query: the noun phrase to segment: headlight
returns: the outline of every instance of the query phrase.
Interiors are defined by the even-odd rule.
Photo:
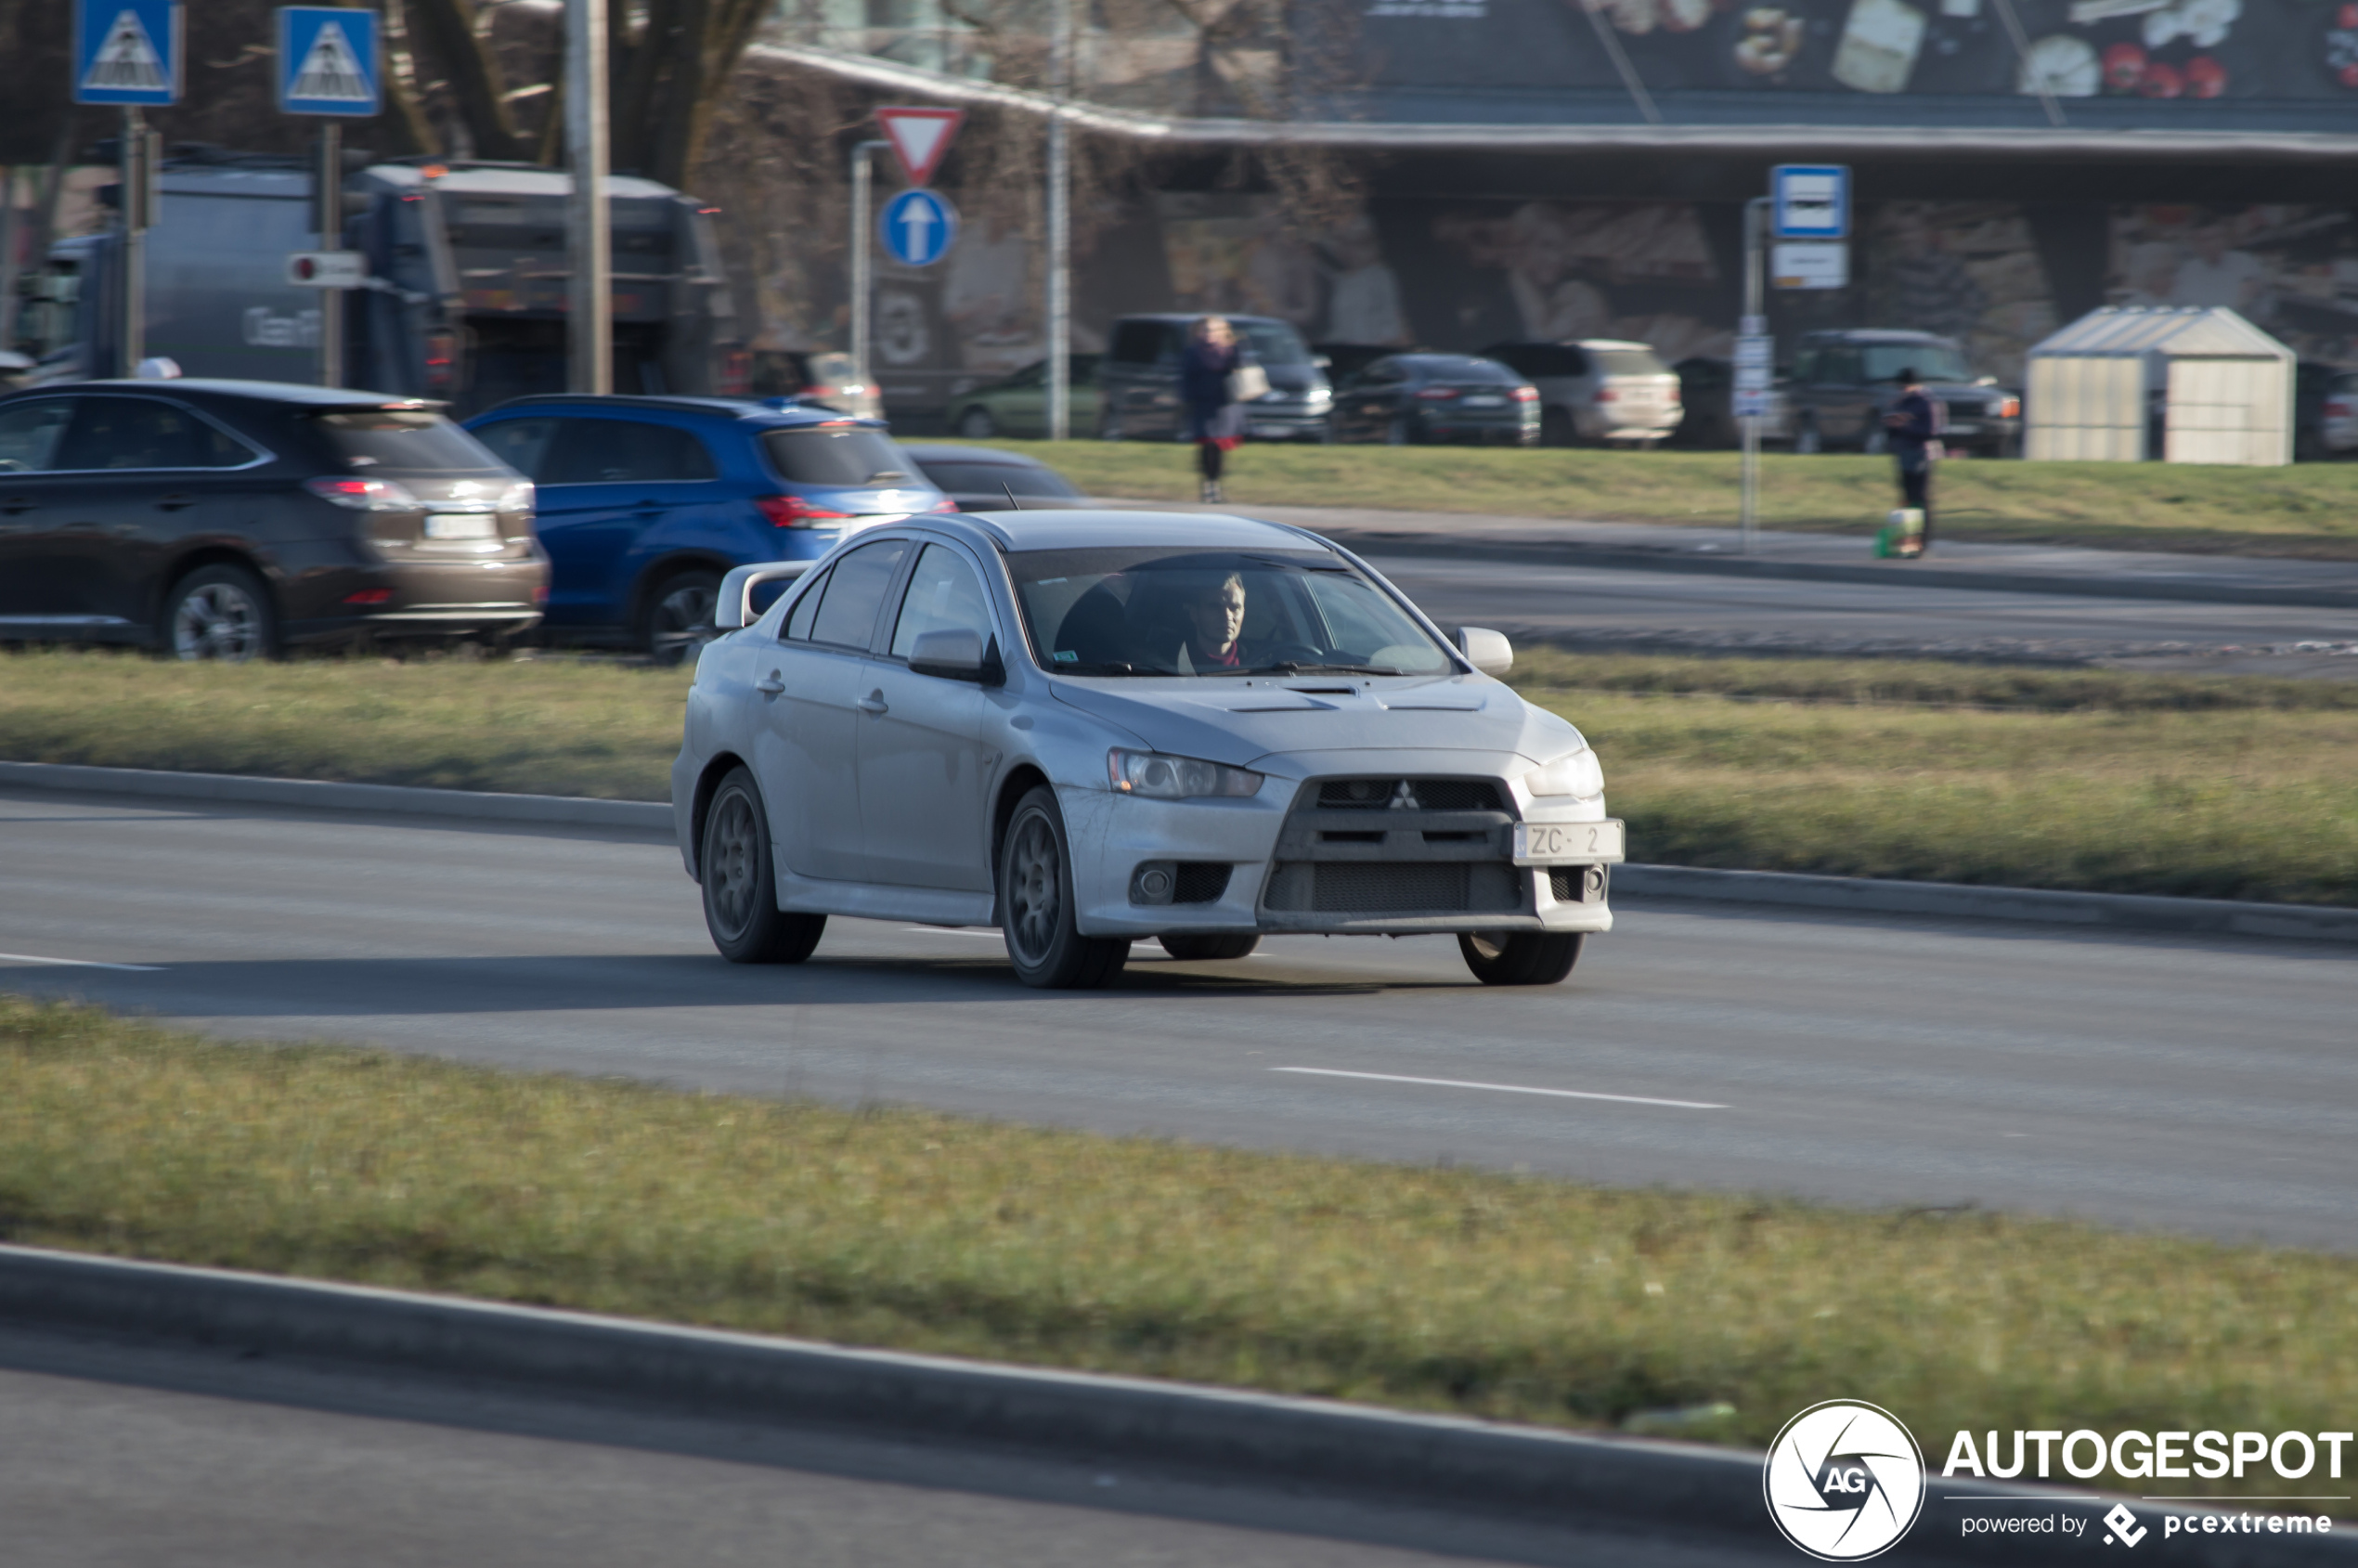
[[[1569,797],[1585,799],[1600,796],[1604,788],[1600,764],[1593,750],[1586,746],[1526,775],[1526,785],[1534,797]]]
[[[1210,797],[1247,797],[1258,793],[1263,775],[1202,760],[1117,748],[1108,751],[1109,785],[1114,792],[1160,799],[1177,799]]]
[[[1330,388],[1318,387],[1310,389],[1304,395],[1304,401],[1307,406],[1314,408],[1325,407],[1332,403],[1333,394]]]

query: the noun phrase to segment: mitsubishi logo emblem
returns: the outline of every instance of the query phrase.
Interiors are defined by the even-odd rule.
[[[1389,802],[1389,809],[1399,810],[1421,810],[1421,804],[1414,791],[1410,781],[1403,779],[1397,784]]]

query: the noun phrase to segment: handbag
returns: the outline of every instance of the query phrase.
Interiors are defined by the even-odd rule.
[[[1256,364],[1245,361],[1229,372],[1227,378],[1227,389],[1231,402],[1251,403],[1266,395],[1271,389],[1265,371]]]

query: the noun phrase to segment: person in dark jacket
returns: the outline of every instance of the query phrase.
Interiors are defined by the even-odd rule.
[[[1241,441],[1245,427],[1245,409],[1232,395],[1229,378],[1249,358],[1227,320],[1213,315],[1197,322],[1181,365],[1181,393],[1188,410],[1190,436],[1198,447],[1201,500],[1213,503],[1224,499],[1221,486],[1226,453]]]
[[[1934,525],[1929,492],[1935,444],[1945,423],[1943,408],[1924,391],[1915,369],[1908,368],[1900,371],[1901,395],[1884,417],[1886,437],[1896,460],[1903,507],[1922,511],[1924,525],[1917,553],[1930,545]]]

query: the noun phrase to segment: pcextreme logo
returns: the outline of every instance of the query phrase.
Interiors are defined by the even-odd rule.
[[[1821,1561],[1846,1562],[1873,1558],[1902,1540],[1917,1518],[1924,1504],[1926,1466],[1912,1434],[1898,1419],[1872,1404],[1835,1400],[1809,1406],[1788,1422],[1771,1445],[1764,1467],[1764,1493],[1771,1517],[1781,1533],[1800,1550]]]

